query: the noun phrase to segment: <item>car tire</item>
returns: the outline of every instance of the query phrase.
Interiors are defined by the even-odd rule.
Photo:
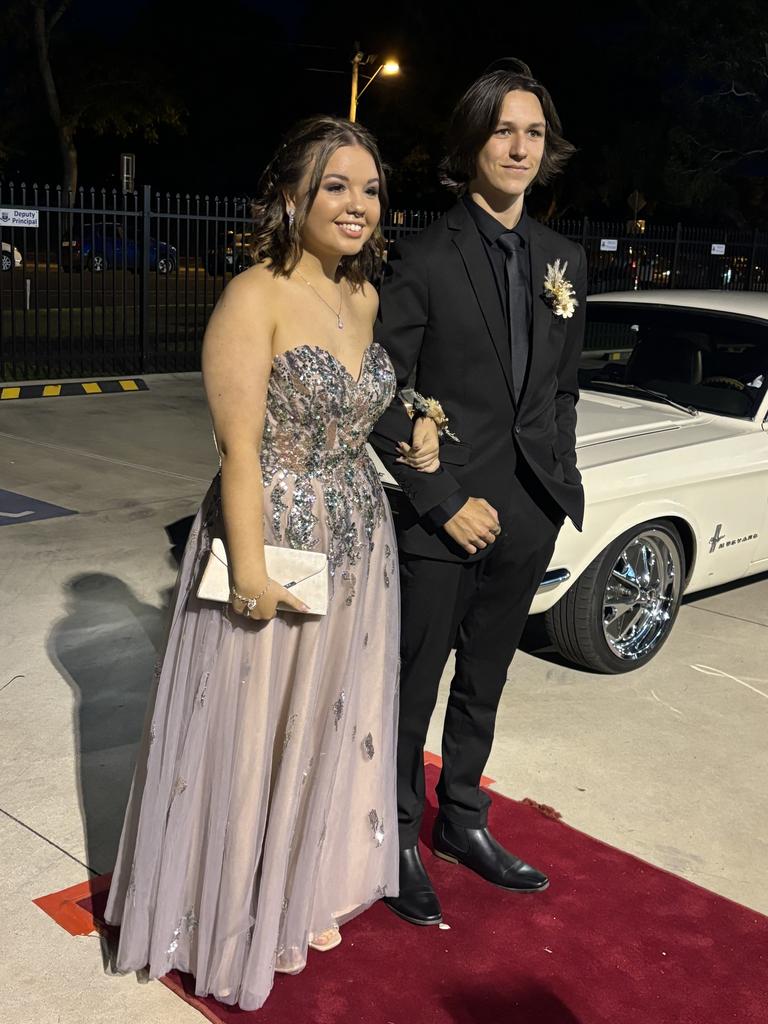
[[[2,269],[2,272],[9,272],[12,270],[14,261],[12,254],[3,251],[1,256],[0,265]]]
[[[165,275],[172,273],[175,268],[175,262],[172,257],[160,257],[157,261],[156,267],[158,274]]]
[[[100,273],[109,268],[108,267],[107,260],[102,254],[90,254],[87,259],[87,269],[94,273]]]
[[[680,534],[671,523],[659,519],[633,527],[606,547],[586,569],[556,605],[545,613],[545,625],[550,641],[562,656],[596,673],[619,674],[636,669],[648,663],[666,642],[679,610],[684,586],[685,562]]]

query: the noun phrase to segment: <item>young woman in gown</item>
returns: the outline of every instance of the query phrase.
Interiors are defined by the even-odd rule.
[[[198,514],[180,567],[167,642],[139,755],[107,909],[107,921],[121,926],[117,965],[122,972],[148,967],[151,978],[176,969],[195,975],[197,992],[249,1010],[262,1006],[277,971],[294,973],[306,965],[308,947],[328,951],[340,942],[339,926],[380,898],[397,892],[398,841],[395,784],[399,610],[397,556],[388,504],[365,445],[369,430],[394,396],[395,376],[386,352],[371,340],[378,299],[370,282],[384,248],[378,226],[386,196],[383,167],[374,141],[361,126],[322,116],[302,123],[290,133],[264,174],[255,210],[255,265],[228,284],[210,319],[203,345],[203,376],[222,464]],[[327,552],[330,594],[326,616],[306,616],[296,597],[266,575],[264,543]],[[233,583],[229,606],[200,601],[195,592],[213,536],[225,536]],[[418,420],[401,456],[419,470],[436,470],[438,444],[433,422]],[[281,601],[296,611],[276,611]]]

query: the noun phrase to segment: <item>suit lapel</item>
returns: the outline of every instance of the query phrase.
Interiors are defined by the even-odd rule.
[[[511,397],[513,393],[508,333],[496,286],[479,233],[463,204],[459,203],[449,212],[448,223],[453,232],[452,238],[460,253],[488,331],[500,362]]]

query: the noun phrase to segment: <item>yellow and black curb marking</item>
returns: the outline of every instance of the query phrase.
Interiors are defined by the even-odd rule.
[[[99,394],[124,393],[150,390],[144,379],[138,378],[126,378],[122,379],[105,380],[86,382],[71,382],[19,385],[0,385],[0,401],[18,399],[65,396]]]

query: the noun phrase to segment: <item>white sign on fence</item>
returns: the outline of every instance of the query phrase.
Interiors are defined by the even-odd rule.
[[[713,243],[711,246],[711,255],[725,255],[725,244]]]
[[[37,228],[39,225],[39,211],[31,209],[0,208],[0,227],[22,227]]]
[[[618,243],[618,239],[601,238],[600,243],[600,251],[613,252],[617,251]]]

